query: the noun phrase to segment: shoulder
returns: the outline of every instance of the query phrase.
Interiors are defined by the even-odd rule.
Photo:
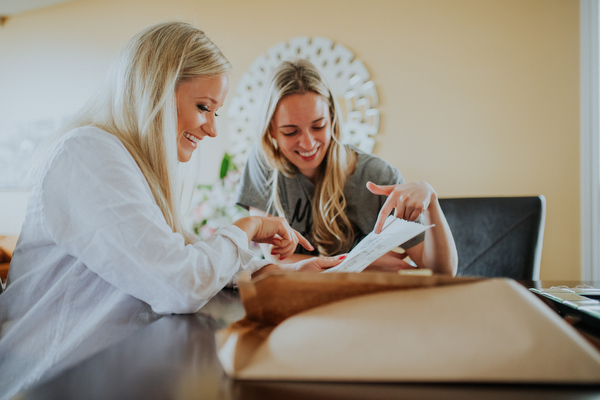
[[[57,143],[53,163],[57,159],[70,160],[79,164],[91,165],[106,164],[104,167],[110,167],[111,165],[130,166],[137,165],[129,152],[123,144],[117,137],[106,131],[96,127],[89,126],[74,129],[66,133]]]
[[[250,149],[248,153],[248,157],[246,163],[246,168],[250,168],[259,169],[263,171],[272,171],[273,169],[268,161],[265,156],[259,148],[258,145],[253,145]]]
[[[249,150],[247,159],[237,187],[237,199],[236,203],[246,208],[253,207],[265,211],[268,203],[272,174],[273,170],[269,168],[266,162],[264,162],[256,145]]]
[[[59,141],[57,145],[58,148],[72,147],[86,149],[91,152],[91,150],[122,150],[127,152],[126,148],[117,137],[102,129],[91,126],[86,126],[73,129],[65,134]],[[99,148],[90,149],[89,145],[99,146]]]
[[[380,184],[393,184],[403,182],[403,177],[398,169],[380,157],[365,152],[350,145],[350,149],[354,151],[357,155],[357,160],[355,170],[352,176],[356,179],[366,182],[369,181]]]
[[[249,184],[260,187],[266,186],[270,179],[273,173],[273,169],[255,145],[250,150],[244,167],[244,171],[242,175],[242,182],[247,185]]]
[[[373,169],[396,169],[392,165],[383,159],[375,155],[367,153],[359,149],[354,147],[350,147],[357,155],[357,168],[366,169],[364,168]]]
[[[95,127],[80,127],[72,130],[62,135],[51,145],[50,149],[45,155],[33,177],[34,182],[45,182],[48,178],[48,174],[56,175],[73,176],[85,170],[93,173],[98,176],[103,175],[118,175],[130,171],[138,176],[139,169],[133,158],[118,138],[108,132]]]

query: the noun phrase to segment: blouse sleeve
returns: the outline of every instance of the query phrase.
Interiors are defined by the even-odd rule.
[[[48,233],[55,243],[84,264],[101,278],[126,293],[148,303],[156,313],[194,313],[228,283],[235,274],[245,269],[258,269],[251,261],[253,254],[248,248],[248,239],[245,233],[234,225],[220,229],[208,241],[185,245],[183,236],[171,230],[158,207],[143,175],[123,145],[115,137],[80,135],[67,140],[55,158],[42,182],[42,213]]]

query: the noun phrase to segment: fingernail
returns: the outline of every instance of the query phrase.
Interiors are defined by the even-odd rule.
[[[338,259],[342,260],[346,258],[346,255],[341,255],[343,256],[339,256]]]
[[[283,260],[287,257],[279,257],[279,260]]]

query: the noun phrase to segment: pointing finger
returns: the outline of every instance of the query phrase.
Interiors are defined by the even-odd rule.
[[[388,195],[394,190],[395,186],[396,185],[378,185],[374,183],[369,181],[366,186],[369,191],[370,191],[374,194],[381,195]]]
[[[315,250],[311,243],[303,236],[298,232],[294,230],[294,232],[296,236],[298,239],[298,243],[307,250],[311,251]]]
[[[382,208],[379,213],[378,218],[375,225],[374,231],[377,235],[378,234],[382,231],[384,223],[387,218],[391,213],[394,207],[393,200],[390,196],[384,204]]]

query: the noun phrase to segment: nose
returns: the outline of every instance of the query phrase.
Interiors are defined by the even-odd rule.
[[[202,126],[202,130],[209,136],[213,138],[217,136],[217,131],[216,127],[214,114],[208,114],[206,121]]]
[[[299,140],[299,144],[303,149],[307,150],[311,150],[314,146],[315,141],[314,140],[313,136],[309,131],[305,131],[303,132],[302,132],[300,137]]]

